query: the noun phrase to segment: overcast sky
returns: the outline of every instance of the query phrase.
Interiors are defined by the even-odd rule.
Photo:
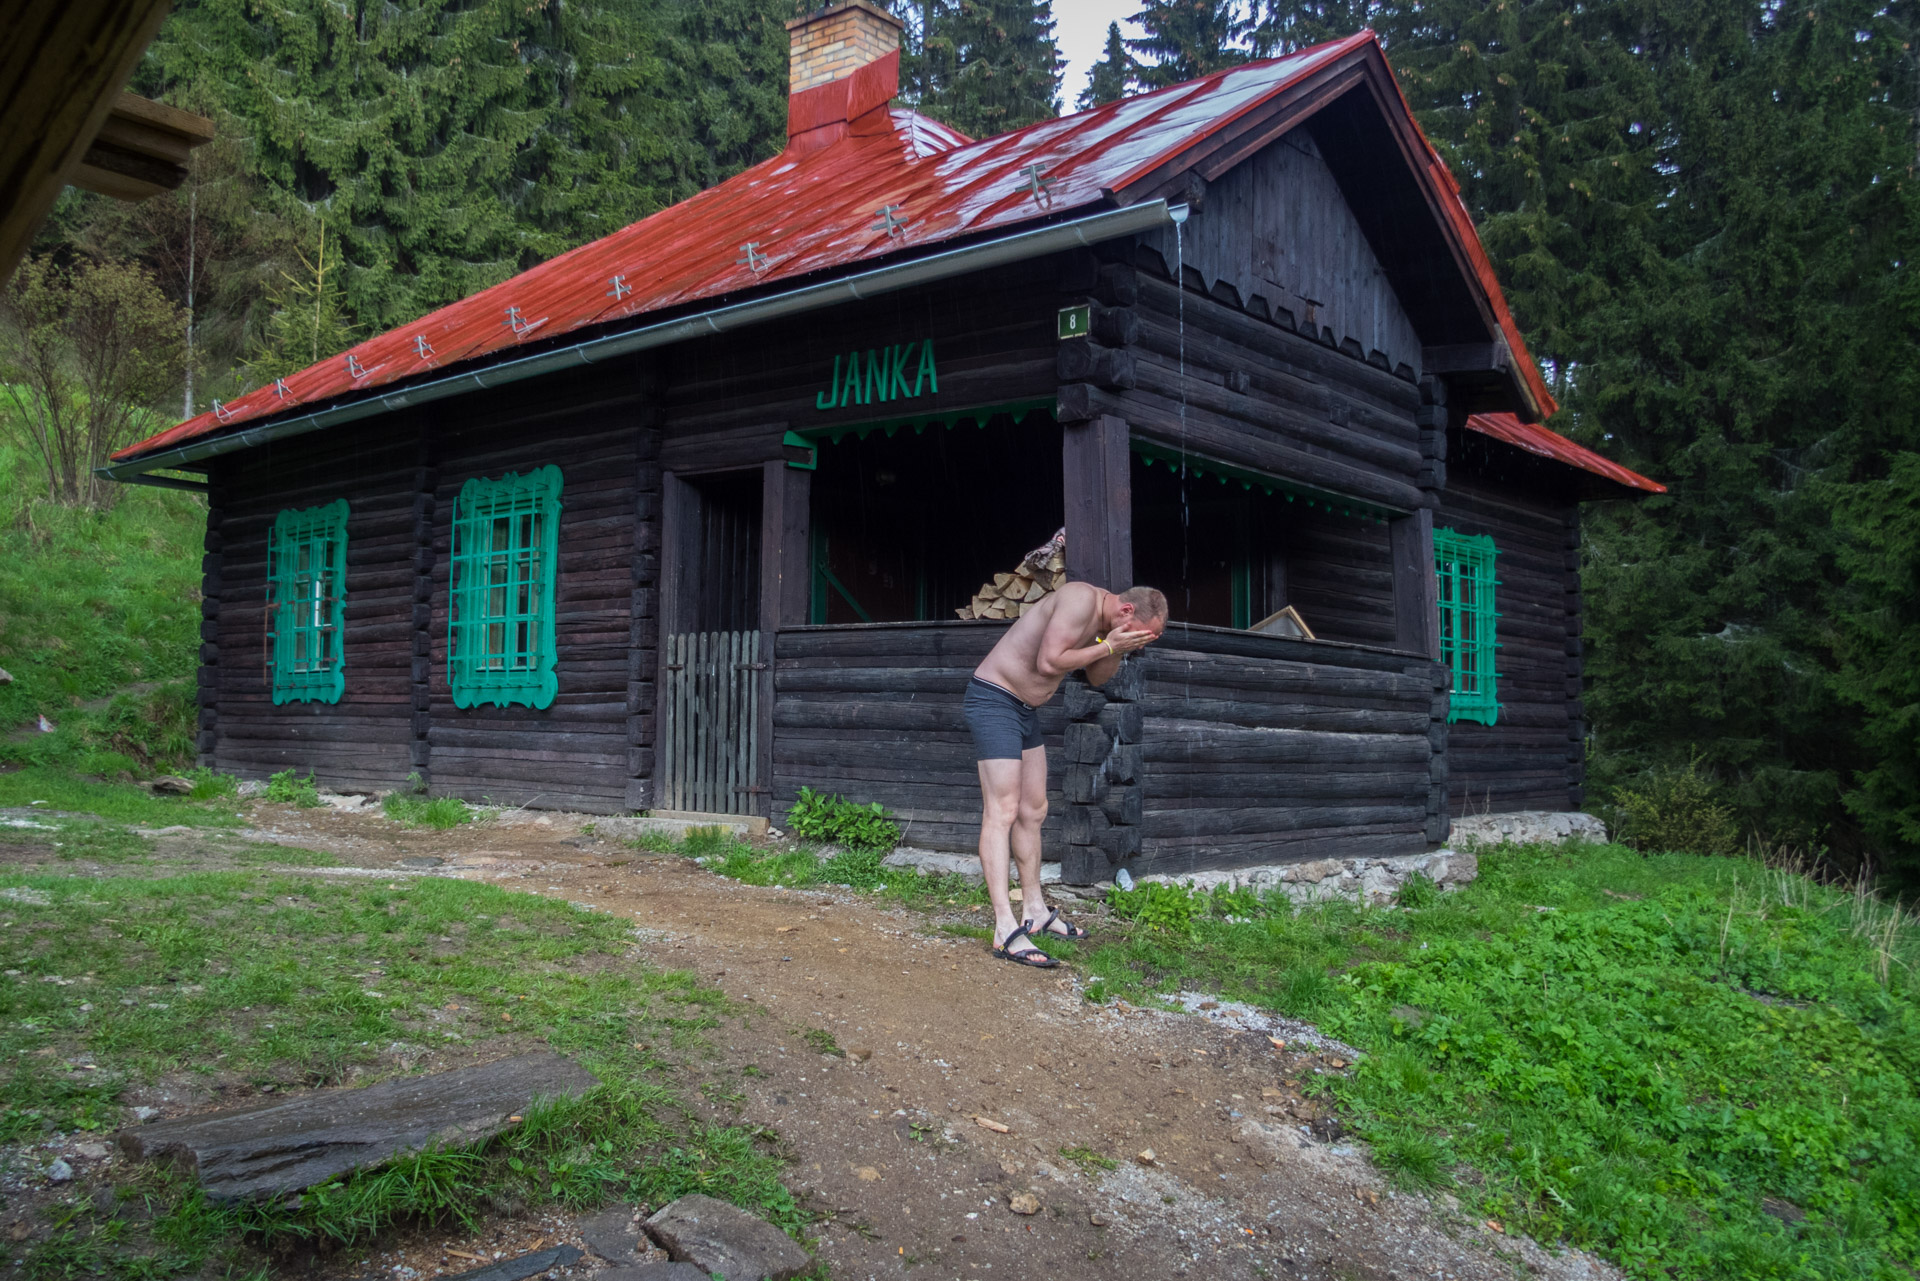
[[[1061,92],[1063,112],[1072,113],[1076,99],[1085,87],[1090,68],[1101,59],[1108,23],[1120,21],[1124,34],[1135,37],[1142,34],[1126,20],[1140,8],[1139,0],[1053,0],[1052,9],[1056,24],[1056,37],[1060,51],[1067,61]]]

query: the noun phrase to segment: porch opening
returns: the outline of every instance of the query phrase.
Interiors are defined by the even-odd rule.
[[[1395,636],[1395,609],[1387,513],[1357,501],[1289,486],[1286,482],[1199,459],[1188,461],[1183,474],[1178,454],[1138,441],[1132,455],[1133,559],[1136,580],[1165,591],[1174,621],[1244,629],[1291,604],[1320,638],[1366,644],[1392,644]]]
[[[995,572],[1009,572],[1024,554],[1051,537],[1064,521],[1061,429],[1048,410],[1032,409],[957,419],[954,423],[908,423],[817,438],[818,462],[811,489],[811,623],[824,624],[950,619]]]

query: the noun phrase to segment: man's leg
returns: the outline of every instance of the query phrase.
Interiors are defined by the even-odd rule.
[[[979,841],[979,856],[994,915],[993,944],[997,949],[1003,945],[1007,935],[1017,927],[1018,921],[1012,910],[1008,890],[1010,846],[1021,806],[1021,789],[1024,761],[1019,759],[981,759],[977,762],[983,801]]]
[[[1048,812],[1047,791],[1047,764],[1044,746],[1024,750],[1019,766],[1017,810],[1010,837],[1011,855],[1018,870],[1023,894],[1023,919],[1031,925],[1047,920],[1047,912],[1041,883],[1042,861],[1041,829]]]

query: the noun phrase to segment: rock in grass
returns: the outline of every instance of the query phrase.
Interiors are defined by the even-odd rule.
[[[146,785],[153,794],[183,796],[191,794],[195,785],[191,780],[178,776],[158,776]]]
[[[710,1281],[711,1274],[695,1264],[685,1262],[657,1261],[649,1264],[609,1269],[596,1275],[593,1281]]]
[[[729,1204],[701,1194],[691,1194],[669,1204],[646,1221],[646,1231],[678,1262],[685,1262],[730,1281],[790,1281],[814,1265],[807,1253],[778,1228]]]
[[[574,1246],[561,1245],[487,1265],[443,1279],[443,1281],[523,1281],[555,1268],[568,1266],[582,1259],[582,1252]]]
[[[636,1264],[643,1235],[639,1227],[632,1207],[619,1204],[581,1221],[579,1228],[588,1251],[612,1265]]]
[[[50,1182],[58,1184],[70,1182],[74,1176],[73,1167],[63,1158],[57,1158],[47,1167],[47,1177]]]
[[[543,1051],[473,1067],[389,1081],[366,1088],[325,1090],[249,1108],[182,1117],[124,1129],[115,1137],[124,1153],[137,1159],[173,1161],[195,1173],[210,1199],[221,1202],[287,1194],[351,1171],[435,1147],[465,1146],[504,1131],[538,1098],[578,1097],[598,1083],[595,1077],[563,1057]]]

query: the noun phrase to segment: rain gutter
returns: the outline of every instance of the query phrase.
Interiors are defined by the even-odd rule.
[[[1161,199],[1068,221],[768,296],[579,342],[569,346],[209,438],[202,438],[137,458],[100,466],[95,473],[112,480],[201,490],[205,485],[190,480],[146,474],[159,469],[182,469],[228,453],[269,444],[344,423],[713,334],[719,334],[845,302],[871,298],[911,287],[1184,222],[1188,210]]]

